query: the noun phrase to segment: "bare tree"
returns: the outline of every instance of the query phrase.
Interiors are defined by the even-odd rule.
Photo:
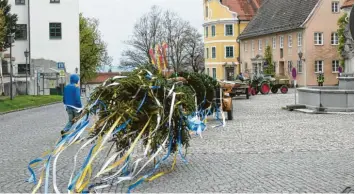
[[[204,70],[204,45],[202,39],[202,35],[195,28],[191,28],[188,35],[187,39],[187,43],[185,47],[187,58],[185,63],[185,67],[190,68],[195,72],[203,72]]]
[[[162,11],[157,6],[153,6],[148,14],[143,15],[135,25],[133,31],[133,35],[130,40],[124,42],[131,47],[122,53],[123,58],[120,63],[125,66],[132,66],[132,67],[144,64],[151,63],[152,60],[149,54],[149,50],[151,47],[155,47],[156,44],[161,41],[162,37],[162,26],[161,28],[162,20],[161,22],[162,16]]]
[[[187,55],[185,48],[188,42],[188,38],[191,30],[192,28],[189,23],[189,22],[183,20],[175,13],[170,11],[166,11],[164,15],[163,25],[165,30],[164,33],[164,37],[168,44],[168,53],[169,61],[175,72],[177,72],[182,69],[181,68],[185,62]]]
[[[199,34],[196,29],[191,26],[189,22],[184,20],[178,16],[175,12],[169,11],[162,12],[158,7],[153,6],[148,14],[143,15],[135,25],[133,31],[133,35],[130,40],[124,42],[130,47],[122,53],[121,65],[134,67],[147,64],[153,62],[149,53],[150,48],[155,48],[155,44],[161,44],[165,41],[168,45],[167,56],[169,64],[169,68],[172,68],[176,72],[183,70],[190,66],[192,66],[193,71],[200,71],[203,63],[203,52],[202,35]]]

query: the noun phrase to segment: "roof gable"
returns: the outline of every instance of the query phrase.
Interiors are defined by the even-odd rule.
[[[259,8],[261,3],[264,0],[222,0],[221,3],[226,6],[232,11],[238,13],[238,15],[239,19],[244,20],[251,20],[252,18],[256,13]]]
[[[253,37],[265,35],[278,32],[293,30],[298,28],[302,25],[319,1],[320,0],[265,0],[255,16],[249,23],[242,33],[239,37],[239,39],[244,39]]]

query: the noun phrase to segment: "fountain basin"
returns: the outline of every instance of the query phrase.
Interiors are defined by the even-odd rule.
[[[309,109],[313,109],[315,110],[321,108],[325,108],[327,112],[354,112],[354,89],[351,90],[347,89],[342,89],[337,86],[324,86],[322,87],[315,86],[311,87],[305,87],[297,89],[298,93],[298,104],[306,106]],[[352,83],[353,85],[353,80]]]

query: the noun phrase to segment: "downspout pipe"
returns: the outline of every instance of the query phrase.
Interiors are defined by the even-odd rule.
[[[30,69],[31,67],[31,23],[30,23],[31,21],[30,16],[31,18],[30,9],[30,0],[26,1],[28,2],[28,25],[27,23],[28,29],[28,49],[29,53],[28,58],[29,59],[28,62]],[[34,93],[33,93],[35,96],[35,90],[36,86],[35,81],[35,69],[33,65],[32,70],[32,72],[34,80],[34,87],[33,89]]]
[[[241,55],[240,57],[241,51],[240,52],[241,47],[241,43],[239,39],[238,45],[239,49],[238,50],[239,64],[238,69],[238,73],[241,73]],[[240,35],[240,21],[241,21],[238,17],[238,38]]]

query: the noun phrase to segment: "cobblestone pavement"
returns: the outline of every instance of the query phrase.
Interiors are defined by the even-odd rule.
[[[281,107],[293,103],[293,93],[291,89],[287,95],[276,94],[252,96],[248,101],[244,97],[234,100],[234,121],[228,121],[225,128],[214,129],[210,127],[203,134],[203,139],[194,136],[187,155],[188,164],[184,164],[178,159],[175,171],[149,183],[144,183],[137,187],[133,192],[180,192],[293,192],[341,192],[347,187],[354,187],[354,126],[354,115],[338,114],[325,114],[317,115],[281,110]],[[23,111],[0,116],[0,192],[31,192],[32,185],[24,182],[28,177],[27,166],[28,162],[38,156],[55,143],[57,137],[66,120],[66,114],[62,105],[53,105],[47,107]],[[75,148],[59,157],[58,172],[58,183],[63,193],[71,170]],[[105,189],[100,192],[126,192],[126,185]],[[217,123],[211,117],[210,126]],[[162,168],[170,168],[169,165]]]

